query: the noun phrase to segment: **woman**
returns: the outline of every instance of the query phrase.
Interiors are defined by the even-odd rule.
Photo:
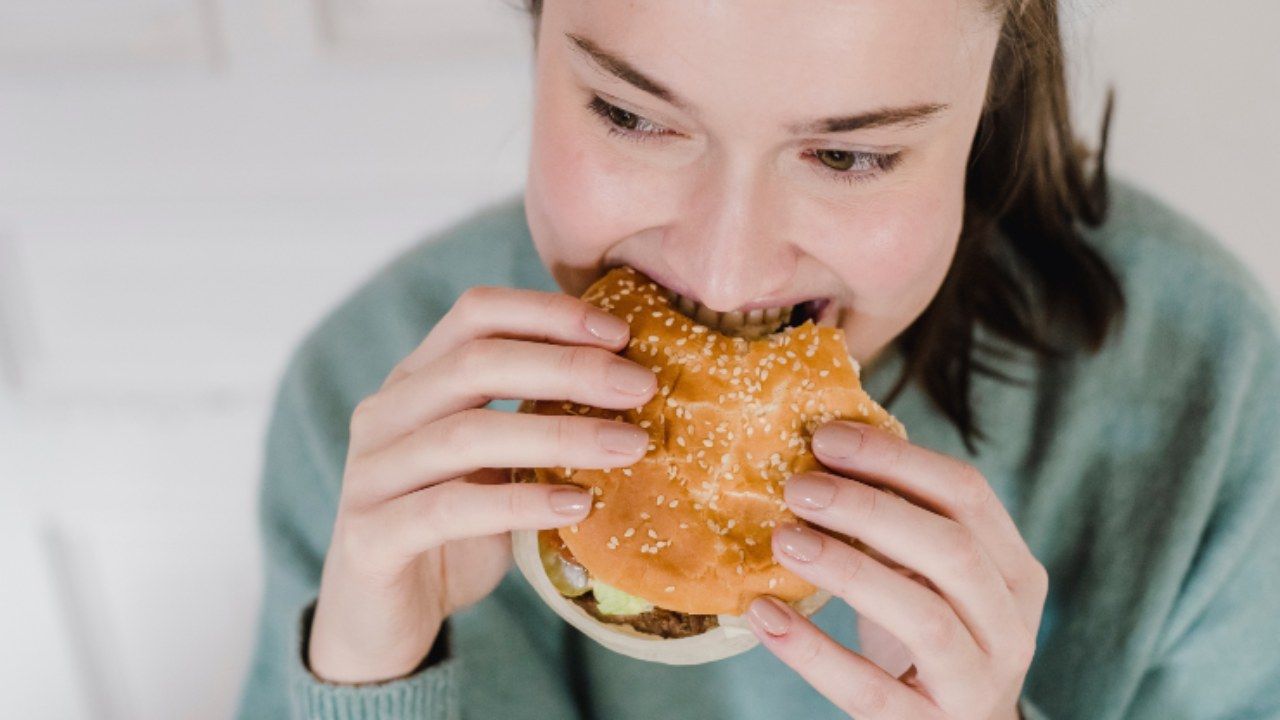
[[[1237,263],[1187,221],[1134,189],[1105,183],[1101,150],[1091,159],[1077,148],[1067,114],[1055,0],[644,3],[556,1],[528,5],[537,42],[532,154],[524,196],[488,209],[396,260],[314,330],[295,355],[281,384],[267,446],[263,501],[268,577],[256,658],[241,706],[244,717],[709,718],[1212,718],[1280,715],[1280,523],[1268,522],[1280,502],[1280,332],[1262,292]],[[762,597],[747,616],[763,647],[723,662],[684,668],[642,663],[606,652],[568,629],[511,573],[507,530],[569,525],[590,511],[580,492],[501,482],[507,466],[612,466],[638,460],[646,435],[625,423],[577,417],[567,422],[482,408],[493,399],[557,398],[621,409],[643,404],[656,389],[652,372],[613,354],[627,343],[627,327],[576,299],[609,266],[626,262],[718,313],[829,297],[871,394],[885,400],[913,434],[911,444],[851,423],[829,423],[811,438],[826,471],[790,478],[785,499],[808,526],[780,528],[772,540],[778,561],[840,597],[809,621]],[[910,572],[896,572],[822,531],[853,534]]]

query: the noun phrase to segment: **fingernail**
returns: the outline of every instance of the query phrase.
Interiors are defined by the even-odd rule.
[[[585,315],[584,325],[591,334],[600,339],[610,342],[615,342],[626,336],[629,331],[629,325],[622,319],[601,311],[592,310]]]
[[[748,611],[749,616],[767,632],[771,635],[778,636],[786,633],[789,628],[791,621],[790,615],[787,610],[782,607],[780,602],[770,597],[762,596],[753,601],[749,606]]]
[[[656,384],[656,376],[654,372],[631,362],[611,362],[606,369],[606,378],[615,389],[623,393],[633,395],[642,395],[651,392]]]
[[[856,426],[843,423],[829,423],[815,430],[812,440],[812,446],[815,452],[833,459],[841,460],[850,459],[864,441],[862,431]]]
[[[549,494],[549,504],[556,513],[567,515],[580,515],[590,507],[590,496],[586,493],[578,490],[558,489]]]
[[[822,550],[822,539],[816,532],[796,524],[786,524],[774,530],[773,537],[779,548],[788,555],[802,562],[810,562],[816,559]]]
[[[828,476],[810,473],[805,473],[791,476],[786,482],[784,490],[784,496],[788,503],[811,509],[821,509],[831,505],[837,488]]]
[[[609,452],[631,456],[637,455],[646,449],[649,439],[647,433],[633,426],[610,423],[600,425],[598,432],[598,443]]]

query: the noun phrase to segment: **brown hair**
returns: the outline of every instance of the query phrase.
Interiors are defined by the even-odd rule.
[[[952,265],[931,305],[897,338],[905,360],[902,372],[883,403],[887,408],[913,378],[957,429],[970,453],[976,454],[975,440],[984,438],[973,411],[970,389],[974,372],[1015,384],[1020,383],[979,356],[1010,359],[1010,351],[974,340],[978,326],[1045,361],[1060,358],[1082,347],[1096,353],[1122,318],[1126,301],[1118,279],[1104,259],[1085,241],[1078,223],[1097,228],[1106,219],[1108,204],[1105,156],[1115,94],[1108,92],[1092,174],[1085,173],[1091,154],[1075,137],[1070,119],[1057,0],[987,0],[1003,18],[985,105],[970,153],[963,226]],[[533,19],[536,44],[543,0],[524,0],[525,9]]]

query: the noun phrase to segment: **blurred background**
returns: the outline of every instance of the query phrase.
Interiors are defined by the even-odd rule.
[[[531,67],[528,25],[515,0],[3,0],[0,4],[0,690],[8,716],[28,718],[221,718],[231,715],[248,660],[261,581],[254,511],[263,433],[275,384],[292,347],[326,311],[392,255],[480,206],[521,190],[527,154]],[[1179,0],[1064,0],[1076,115],[1092,140],[1107,83],[1118,88],[1111,166],[1203,223],[1280,296],[1275,200],[1280,184],[1280,46],[1273,38],[1280,6]]]

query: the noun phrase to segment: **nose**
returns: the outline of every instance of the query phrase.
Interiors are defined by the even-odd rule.
[[[784,208],[767,177],[744,166],[736,167],[723,163],[691,178],[692,186],[681,213],[665,234],[663,251],[668,265],[704,306],[718,312],[732,311],[752,301],[784,291],[795,266],[795,254],[785,232]]]

